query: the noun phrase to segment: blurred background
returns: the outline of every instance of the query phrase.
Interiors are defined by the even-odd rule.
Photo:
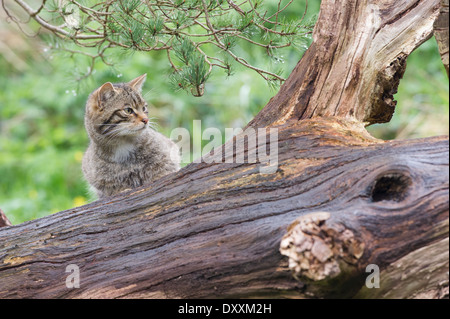
[[[176,127],[184,127],[191,131],[193,119],[202,119],[202,129],[209,127],[244,127],[266,104],[277,92],[252,70],[237,67],[232,77],[218,73],[213,75],[207,83],[205,96],[195,97],[183,91],[175,90],[169,80],[170,69],[165,52],[137,53],[117,52],[120,58],[114,69],[98,62],[92,76],[80,82],[74,80],[74,71],[88,67],[67,53],[54,52],[48,49],[45,34],[36,36],[33,24],[22,25],[23,32],[7,18],[5,12],[0,7],[0,206],[14,225],[19,223],[85,204],[90,201],[81,171],[81,160],[88,143],[83,122],[85,101],[90,92],[107,81],[116,82],[128,81],[146,72],[147,78],[143,91],[150,106],[150,116],[156,117],[159,131],[167,135]],[[449,134],[449,82],[439,56],[435,39],[431,38],[408,57],[406,72],[395,97],[398,102],[395,114],[390,123],[372,126],[367,129],[375,136],[382,139],[403,139]],[[286,78],[303,54],[302,50],[287,49],[280,52],[276,63],[282,64]],[[265,56],[248,46],[239,48],[251,55],[254,65],[263,66],[268,63]],[[287,13],[290,17],[301,17],[304,11],[304,1],[293,1]],[[306,19],[315,19],[321,2],[309,0]],[[278,2],[274,0],[266,0],[267,5],[276,6]]]

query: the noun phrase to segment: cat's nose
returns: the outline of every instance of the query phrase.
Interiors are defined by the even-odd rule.
[[[149,120],[148,118],[142,118],[141,122],[142,121],[145,125],[146,124],[150,121]]]

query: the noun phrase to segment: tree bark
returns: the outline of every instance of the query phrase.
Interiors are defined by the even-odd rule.
[[[236,138],[222,146],[222,152],[205,156],[202,163],[194,163],[145,187],[33,221],[0,229],[0,297],[77,298],[192,298],[219,297],[358,297],[371,298],[448,297],[448,250],[449,172],[448,136],[402,141],[382,141],[371,137],[363,127],[368,124],[389,121],[395,108],[393,97],[406,65],[406,57],[432,34],[434,22],[439,13],[440,0],[370,2],[353,0],[323,0],[313,43],[278,93],[247,127],[278,129],[278,159],[276,172],[269,174],[260,173],[265,163],[213,163],[212,159],[225,159],[225,153],[237,155]],[[366,284],[368,264],[380,268],[380,288],[369,289]],[[79,266],[80,288],[67,288],[67,265]],[[248,134],[245,151],[246,159],[266,149],[266,143],[251,143],[252,134]]]
[[[441,0],[441,4],[439,17],[436,20],[434,24],[434,33],[438,46],[442,61],[446,70],[448,77],[449,75],[449,0]]]
[[[394,112],[396,103],[393,98],[405,69],[407,56],[430,37],[434,22],[439,13],[439,0],[424,1],[400,0],[398,1],[384,1],[373,3],[369,1],[322,1],[321,8],[313,35],[314,41],[279,92],[255,118],[249,125],[256,126],[278,125],[289,120],[299,120],[319,116],[339,116],[369,124],[389,122]]]
[[[11,223],[2,210],[0,208],[0,227],[9,226],[13,225]]]

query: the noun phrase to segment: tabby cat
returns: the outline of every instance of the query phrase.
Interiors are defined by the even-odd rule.
[[[85,126],[90,139],[89,146],[83,157],[82,168],[85,178],[99,198],[113,195],[123,191],[144,185],[167,174],[178,170],[180,160],[178,148],[171,140],[149,127],[148,106],[141,94],[142,86],[146,78],[145,74],[127,83],[120,83],[114,84],[107,82],[90,94],[86,104]]]

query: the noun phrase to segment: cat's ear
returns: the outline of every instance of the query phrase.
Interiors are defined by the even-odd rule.
[[[129,82],[128,83],[129,86],[140,92],[141,92],[142,88],[143,85],[146,79],[147,74],[144,74],[134,79]]]
[[[102,109],[104,106],[105,102],[116,94],[117,92],[112,83],[108,82],[107,82],[100,87],[97,92],[97,100],[99,108]]]

